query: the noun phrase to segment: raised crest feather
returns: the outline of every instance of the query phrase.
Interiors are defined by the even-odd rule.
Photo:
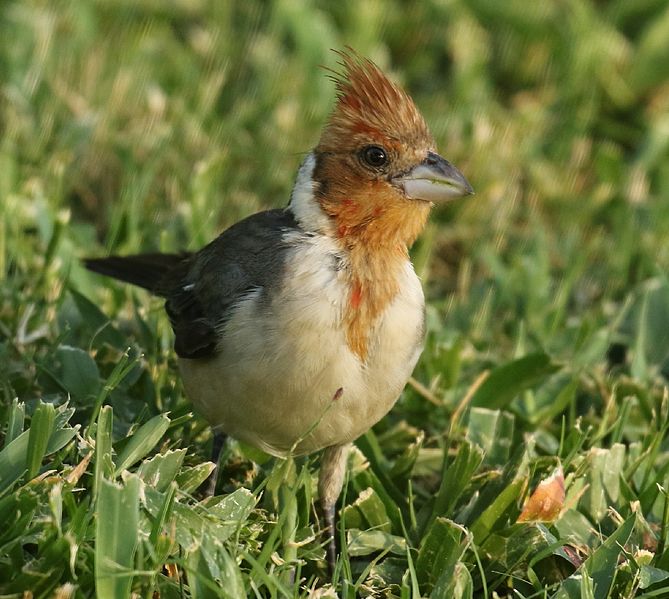
[[[369,136],[378,136],[398,143],[422,145],[426,143],[432,145],[432,139],[425,121],[412,100],[404,91],[389,80],[385,75],[371,60],[361,57],[350,47],[345,51],[336,51],[340,58],[339,64],[343,71],[329,70],[336,87],[337,101],[321,137],[317,151],[337,151],[352,135],[363,134]]]

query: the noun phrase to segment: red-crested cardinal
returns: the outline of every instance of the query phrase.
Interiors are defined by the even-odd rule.
[[[175,347],[187,396],[213,427],[276,456],[304,454],[324,449],[319,480],[319,494],[329,535],[328,561],[334,563],[334,507],[343,485],[348,445],[389,412],[410,376],[424,345],[424,294],[407,252],[425,225],[431,205],[472,193],[471,185],[453,165],[436,153],[435,144],[426,124],[410,97],[392,82],[371,62],[350,51],[340,53],[342,72],[334,74],[338,100],[315,149],[307,155],[299,169],[288,207],[257,213],[233,225],[203,249],[191,254],[153,254],[85,260],[89,269],[142,287],[166,299],[165,307],[175,334]]]

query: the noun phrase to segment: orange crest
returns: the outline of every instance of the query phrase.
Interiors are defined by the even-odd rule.
[[[343,72],[332,71],[337,93],[337,102],[321,137],[317,151],[338,151],[349,144],[352,136],[361,135],[412,145],[433,145],[432,137],[424,120],[411,98],[401,89],[391,82],[373,62],[358,55],[350,48],[345,52],[337,52],[341,58],[340,64],[343,68]]]

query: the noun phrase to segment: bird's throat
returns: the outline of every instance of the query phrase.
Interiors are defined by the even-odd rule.
[[[362,362],[367,360],[373,340],[373,330],[400,290],[409,259],[407,247],[403,244],[392,247],[379,247],[373,250],[362,243],[348,245],[346,252],[348,258],[346,272],[348,287],[348,299],[344,315],[344,324],[347,342],[351,351],[359,357]]]

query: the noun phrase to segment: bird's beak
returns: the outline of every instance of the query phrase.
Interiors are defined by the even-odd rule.
[[[449,162],[436,153],[428,152],[427,157],[408,172],[394,179],[394,183],[402,188],[408,198],[431,202],[440,203],[474,193],[473,189],[462,173]]]

